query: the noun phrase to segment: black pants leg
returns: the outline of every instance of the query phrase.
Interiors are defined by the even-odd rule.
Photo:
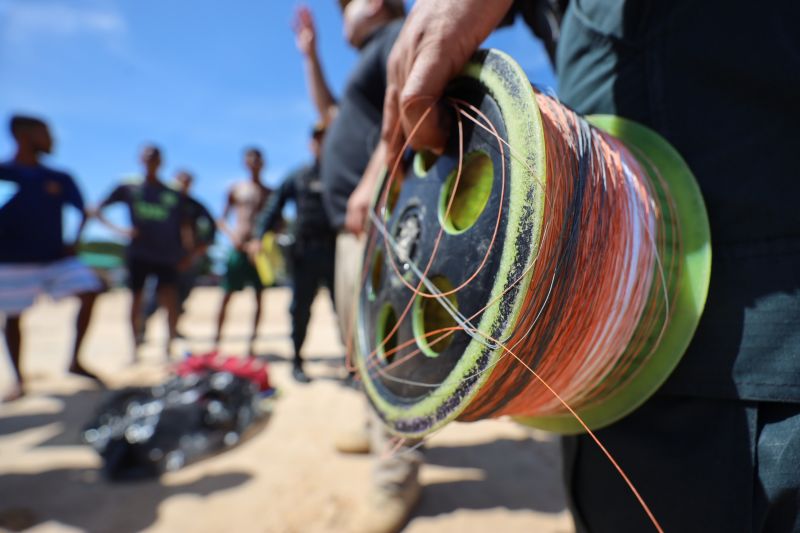
[[[292,338],[295,352],[294,357],[295,366],[301,364],[301,349],[305,339],[310,315],[311,306],[317,291],[317,278],[314,271],[314,257],[304,256],[306,257],[295,257],[294,264],[293,297],[290,309],[292,320]]]
[[[665,531],[686,533],[701,532],[763,533],[800,531],[800,405],[655,395],[636,411],[618,422],[595,433],[631,479]],[[564,471],[569,502],[579,533],[647,532],[655,530],[628,487],[594,442],[588,436],[564,437]]]

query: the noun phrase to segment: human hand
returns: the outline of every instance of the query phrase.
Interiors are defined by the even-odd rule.
[[[457,75],[484,39],[494,30],[511,7],[512,0],[417,0],[408,16],[389,57],[387,72],[387,88],[384,106],[382,137],[387,144],[386,163],[391,168],[399,159],[402,148],[413,128],[419,126],[409,144],[416,150],[427,149],[439,154],[443,151],[447,138],[447,116],[439,101],[448,82]]]
[[[123,237],[130,239],[135,239],[138,235],[138,230],[134,227],[126,228],[118,227],[116,229],[117,233]]]
[[[180,273],[186,272],[192,265],[194,260],[194,256],[190,254],[185,256],[180,260],[176,266],[176,270]]]
[[[348,199],[344,226],[347,231],[359,236],[364,231],[372,198],[374,193],[375,180],[369,179],[364,179],[358,185]]]
[[[261,240],[256,239],[252,239],[244,244],[244,249],[246,253],[249,257],[254,258],[261,252],[262,248],[262,244]]]
[[[312,13],[310,9],[306,6],[300,6],[297,11],[293,23],[293,30],[295,33],[297,47],[303,55],[310,56],[316,52],[316,31]]]
[[[345,230],[358,235],[363,232],[367,223],[369,209],[380,177],[385,173],[386,142],[380,141],[373,154],[361,180],[348,199],[345,220]]]

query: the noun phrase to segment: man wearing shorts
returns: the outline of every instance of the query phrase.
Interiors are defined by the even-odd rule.
[[[245,165],[250,174],[250,178],[236,183],[229,190],[222,218],[218,222],[218,228],[229,237],[233,246],[228,258],[226,272],[223,282],[224,295],[218,317],[218,323],[215,343],[218,348],[229,302],[233,293],[244,289],[246,285],[252,286],[255,292],[256,306],[252,336],[250,342],[250,351],[252,351],[261,314],[262,305],[261,301],[264,288],[255,266],[245,249],[255,228],[256,216],[264,207],[272,191],[261,182],[261,174],[264,167],[264,159],[261,151],[255,148],[250,148],[245,151]],[[235,215],[235,223],[232,228],[227,225],[227,219],[233,211]]]
[[[216,234],[216,227],[214,218],[203,204],[190,194],[190,190],[194,181],[194,176],[187,171],[183,170],[177,173],[175,179],[175,188],[182,196],[188,204],[190,225],[183,230],[183,241],[186,255],[190,257],[190,261],[186,269],[179,274],[178,285],[178,298],[179,316],[185,312],[185,303],[194,287],[197,278],[206,260],[206,254],[209,248],[213,244]]]
[[[144,340],[144,325],[142,309],[143,291],[147,277],[154,276],[157,280],[158,299],[167,310],[169,337],[166,353],[168,358],[171,341],[175,338],[178,313],[177,281],[179,271],[183,271],[191,262],[192,254],[187,255],[182,237],[183,230],[191,224],[190,209],[183,195],[163,183],[158,176],[158,170],[161,164],[161,153],[159,147],[148,145],[142,150],[141,159],[145,169],[145,179],[118,185],[98,207],[98,218],[118,232],[131,238],[126,255],[129,287],[132,293],[130,320],[135,342],[134,361],[138,356],[138,347]],[[117,228],[102,216],[102,209],[116,203],[124,203],[129,211],[132,228],[128,230]]]
[[[21,344],[20,317],[24,310],[32,306],[38,294],[46,294],[55,299],[76,295],[80,298],[81,304],[76,323],[76,334],[69,372],[99,381],[97,377],[84,368],[78,360],[78,354],[89,323],[96,295],[103,287],[95,274],[74,257],[74,245],[66,246],[63,241],[62,212],[64,205],[71,205],[81,212],[82,218],[76,241],[78,241],[85,219],[83,198],[74,181],[68,174],[48,168],[39,162],[40,155],[52,153],[53,142],[47,125],[40,119],[23,116],[13,116],[10,123],[11,131],[17,145],[17,153],[12,161],[0,165],[0,230],[0,313],[5,315],[5,338],[17,380],[16,386],[4,397],[4,401],[14,400],[24,395],[24,382],[20,367]]]

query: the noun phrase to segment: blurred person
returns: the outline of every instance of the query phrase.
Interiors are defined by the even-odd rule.
[[[38,295],[46,294],[55,299],[75,295],[81,300],[76,322],[76,332],[69,372],[101,382],[80,363],[78,355],[91,318],[96,295],[102,288],[102,284],[96,275],[74,256],[87,217],[83,198],[71,175],[44,166],[40,161],[41,157],[52,152],[54,143],[47,124],[39,118],[17,115],[10,119],[10,130],[17,147],[15,156],[10,162],[0,164],[0,185],[10,190],[10,197],[0,207],[0,312],[5,315],[5,338],[17,381],[13,389],[4,396],[4,401],[12,401],[24,395],[24,381],[20,366],[22,340],[20,321],[22,313],[33,304]],[[71,205],[81,213],[81,219],[74,243],[64,244],[62,216],[64,205]]]
[[[187,269],[178,273],[177,287],[178,293],[178,320],[185,313],[185,303],[195,285],[197,277],[203,267],[208,249],[214,241],[216,230],[215,220],[204,205],[191,195],[190,191],[195,179],[191,173],[185,170],[181,170],[176,173],[172,187],[182,195],[188,205],[190,224],[182,226],[181,238],[186,255],[189,256]],[[158,307],[158,300],[155,287],[151,286],[145,288],[146,293],[144,306],[146,319],[153,315]],[[178,337],[183,337],[180,330],[177,331]]]
[[[216,225],[215,220],[203,203],[202,203],[189,193],[195,179],[189,171],[181,170],[175,176],[175,187],[188,203],[190,225],[185,227],[182,237],[185,252],[189,258],[189,264],[186,270],[179,273],[178,286],[178,298],[179,316],[185,312],[185,303],[196,283],[197,278],[201,270],[209,248],[214,242],[216,234]]]
[[[292,320],[292,337],[294,349],[293,378],[299,382],[307,384],[310,380],[304,371],[301,350],[305,339],[313,301],[320,286],[328,287],[333,301],[334,297],[334,261],[336,233],[329,223],[322,204],[322,187],[319,170],[321,146],[325,131],[324,123],[314,126],[309,146],[315,160],[291,173],[274,193],[265,209],[260,215],[255,234],[256,239],[253,244],[256,250],[260,247],[261,240],[266,232],[274,229],[280,223],[282,209],[288,201],[294,201],[296,206],[296,219],[294,225],[294,244],[290,252],[293,278],[293,297],[290,309]]]
[[[800,5],[785,0],[760,11],[743,2],[663,2],[589,0],[571,3],[564,15],[556,56],[560,100],[582,114],[613,114],[634,120],[662,134],[688,163],[704,195],[713,239],[711,281],[703,315],[692,342],[672,375],[652,397],[631,414],[595,434],[613,452],[665,531],[800,531],[800,361],[797,334],[800,329],[800,239],[800,217],[794,203],[800,190],[796,163],[800,38],[794,24],[800,17]],[[430,104],[439,101],[446,86],[501,19],[533,1],[417,0],[390,57],[383,133],[388,161],[392,161]],[[579,532],[651,531],[652,525],[618,473],[588,435],[563,437],[564,474],[569,505]],[[414,149],[442,150],[446,137],[443,107],[437,106],[410,141]],[[760,28],[752,39],[735,39],[743,27]]]
[[[100,203],[96,211],[98,219],[113,230],[130,239],[126,252],[128,275],[128,285],[132,294],[130,322],[134,340],[134,361],[138,360],[138,349],[144,340],[143,291],[147,278],[156,278],[158,299],[167,312],[168,336],[165,355],[169,359],[172,342],[177,336],[178,302],[177,286],[179,273],[188,268],[197,252],[193,250],[187,254],[184,248],[182,233],[187,225],[191,224],[190,205],[181,194],[162,182],[158,174],[162,161],[161,149],[149,143],[142,149],[140,158],[145,172],[143,179],[120,184]],[[109,206],[118,203],[124,204],[128,209],[131,225],[130,230],[118,227],[104,217],[103,210]]]
[[[246,285],[252,286],[254,290],[256,307],[249,350],[252,355],[262,311],[262,298],[265,289],[253,260],[245,249],[255,228],[256,216],[264,207],[273,190],[262,184],[262,173],[265,163],[262,153],[258,148],[248,148],[245,152],[245,165],[250,174],[249,179],[237,182],[229,190],[222,216],[217,222],[219,229],[229,237],[233,247],[228,256],[226,270],[223,281],[224,294],[218,316],[215,344],[219,349],[227,309],[233,293],[244,289]],[[227,220],[232,212],[236,214],[233,228],[227,225]]]
[[[311,12],[306,8],[300,8],[295,23],[296,43],[303,56],[310,93],[321,118],[330,122],[322,148],[320,172],[323,186],[323,203],[332,226],[338,232],[336,242],[335,286],[336,308],[340,326],[348,344],[352,335],[356,296],[360,280],[364,241],[344,228],[348,200],[364,174],[380,138],[388,56],[403,24],[404,6],[402,0],[344,0],[340,2],[342,8],[344,37],[360,54],[340,101],[335,99],[325,79],[316,46],[316,30]],[[402,527],[419,500],[421,492],[418,476],[422,455],[415,442],[407,442],[389,457],[385,452],[394,446],[392,438],[370,413],[370,422],[363,430],[339,435],[336,444],[338,450],[345,453],[365,453],[371,451],[377,455],[374,471],[374,486],[367,504],[356,516],[355,530],[382,532],[395,531]]]

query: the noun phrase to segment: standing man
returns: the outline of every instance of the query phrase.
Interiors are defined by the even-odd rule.
[[[185,270],[179,272],[177,281],[178,303],[178,320],[185,313],[185,302],[191,293],[200,270],[202,269],[208,248],[213,244],[216,233],[215,220],[204,205],[190,195],[190,190],[194,182],[194,176],[186,170],[180,170],[176,174],[173,186],[182,196],[187,203],[189,224],[182,226],[181,237],[183,247],[189,263]],[[147,290],[144,300],[145,318],[147,319],[154,314],[158,307],[158,301],[156,291]],[[182,337],[179,331],[177,336]]]
[[[117,232],[130,238],[126,254],[129,287],[132,294],[130,320],[134,341],[134,361],[138,360],[138,348],[144,341],[144,319],[142,310],[143,290],[147,278],[153,275],[157,280],[157,292],[160,303],[167,311],[169,336],[165,354],[169,358],[172,340],[177,336],[178,303],[177,288],[178,273],[190,264],[193,253],[186,255],[183,248],[182,231],[191,224],[188,204],[179,193],[162,182],[157,174],[162,162],[160,149],[154,145],[146,145],[141,152],[141,161],[144,167],[145,175],[143,180],[119,185],[100,204],[97,210],[98,219]],[[115,203],[122,203],[127,206],[132,226],[129,230],[118,228],[103,216],[102,210]]]
[[[316,32],[310,11],[304,8],[299,11],[296,24],[297,46],[303,54],[306,74],[312,98],[322,119],[330,123],[323,147],[321,171],[324,205],[332,226],[338,231],[336,258],[337,309],[342,334],[351,334],[356,292],[360,271],[359,259],[363,251],[363,240],[345,230],[344,225],[348,199],[360,180],[379,141],[385,89],[386,64],[390,50],[403,24],[404,7],[402,0],[342,0],[344,38],[359,52],[359,60],[352,73],[341,99],[337,101],[330,90],[324,76],[316,45]]]
[[[213,244],[216,234],[216,225],[213,217],[204,205],[191,195],[190,191],[195,179],[191,173],[185,170],[181,170],[175,176],[175,187],[187,203],[190,225],[183,227],[182,240],[188,263],[186,269],[179,273],[178,282],[178,301],[179,317],[185,312],[184,305],[194,286],[201,269],[209,247]]]
[[[294,347],[293,376],[298,382],[305,383],[311,381],[304,372],[301,349],[305,339],[313,301],[319,287],[325,285],[334,297],[334,261],[336,233],[329,223],[322,204],[322,185],[320,177],[320,153],[325,131],[324,125],[320,123],[313,129],[310,144],[310,149],[314,157],[313,163],[301,167],[288,176],[274,194],[260,218],[255,235],[257,248],[266,232],[274,229],[281,219],[281,212],[287,201],[295,201],[297,214],[294,226],[295,243],[291,251],[293,276],[293,297],[290,309],[292,320],[292,338]]]
[[[219,347],[227,309],[232,293],[243,290],[246,285],[251,285],[255,291],[256,305],[252,334],[249,349],[252,354],[262,310],[262,298],[264,287],[252,259],[246,252],[245,247],[254,231],[256,216],[264,207],[272,191],[262,183],[261,175],[265,164],[261,151],[256,148],[250,148],[245,151],[245,165],[250,174],[249,179],[234,183],[228,194],[222,218],[218,220],[218,226],[231,240],[233,247],[227,261],[227,267],[223,283],[224,294],[219,313],[215,343]],[[235,224],[232,229],[226,224],[231,212],[235,212]]]
[[[323,201],[331,224],[338,233],[336,244],[335,287],[336,305],[341,331],[345,337],[352,336],[356,294],[360,280],[364,241],[344,228],[348,200],[362,177],[378,144],[380,137],[388,59],[391,48],[403,24],[404,5],[402,0],[342,0],[344,37],[359,53],[359,58],[340,101],[335,100],[326,82],[316,47],[316,32],[310,11],[304,8],[299,11],[296,23],[297,45],[304,56],[306,73],[312,98],[323,120],[331,121],[323,145],[320,169],[323,187]],[[418,502],[422,490],[417,475],[423,458],[412,441],[387,458],[385,452],[395,446],[387,432],[377,422],[371,424],[371,430],[340,436],[336,447],[343,452],[374,452],[377,456],[374,472],[374,485],[368,504],[357,516],[355,530],[382,532],[396,531],[401,528]]]
[[[636,120],[663,135],[690,165],[706,200],[712,237],[713,265],[705,311],[690,346],[670,379],[634,413],[595,433],[618,459],[665,531],[800,531],[800,214],[794,202],[800,193],[797,165],[800,77],[800,34],[795,30],[800,8],[796,2],[775,2],[767,9],[753,9],[748,2],[666,2],[587,0],[571,3],[564,17],[556,56],[560,99],[581,114],[608,113]],[[511,0],[417,0],[390,58],[384,132],[386,141],[397,128],[408,136],[429,104],[440,99],[445,87],[512,6]],[[569,503],[579,532],[652,531],[649,520],[609,461],[587,435],[564,438],[564,463]],[[416,149],[441,149],[445,136],[436,108],[411,140]],[[742,28],[752,28],[752,38],[736,39]],[[400,149],[393,143],[388,159]],[[530,2],[516,1],[513,10]]]
[[[75,248],[86,220],[83,198],[74,181],[68,174],[51,169],[40,163],[41,155],[52,153],[53,141],[47,125],[41,119],[25,116],[13,116],[10,122],[11,133],[17,145],[17,151],[13,160],[0,165],[0,186],[9,190],[9,199],[0,205],[0,312],[5,315],[5,338],[17,381],[16,386],[4,396],[3,401],[12,401],[24,395],[24,381],[20,366],[22,342],[20,323],[21,313],[32,305],[39,294],[47,294],[55,299],[77,294],[81,303],[76,323],[76,333],[69,372],[99,381],[97,377],[83,367],[77,358],[89,324],[96,295],[102,288],[102,284],[94,273],[75,257]],[[63,241],[62,210],[65,205],[71,205],[81,212],[81,221],[74,243],[66,246]]]

